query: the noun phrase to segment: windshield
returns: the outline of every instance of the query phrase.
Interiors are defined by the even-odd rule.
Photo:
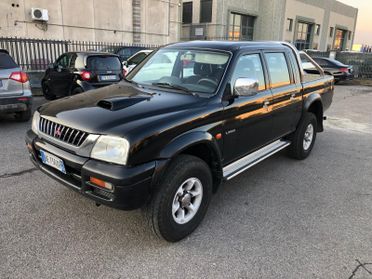
[[[229,58],[229,54],[218,52],[200,50],[180,49],[161,49],[152,56],[141,66],[136,68],[128,75],[127,79],[141,85],[150,85],[160,87],[164,87],[190,92],[212,94],[216,91],[227,65]]]

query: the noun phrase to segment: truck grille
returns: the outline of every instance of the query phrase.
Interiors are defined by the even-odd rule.
[[[88,136],[88,133],[75,129],[56,123],[41,117],[40,119],[39,126],[39,130],[43,133],[48,135],[54,138],[64,142],[78,147],[85,141]]]

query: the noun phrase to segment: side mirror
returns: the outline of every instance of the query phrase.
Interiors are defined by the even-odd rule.
[[[253,96],[257,94],[258,92],[259,87],[259,83],[258,80],[247,78],[238,78],[235,82],[233,91],[233,95],[236,96]]]
[[[124,61],[122,62],[123,66],[129,67],[128,66],[128,61]]]
[[[54,69],[55,67],[54,63],[50,63],[49,65],[48,63],[48,68],[50,69]]]

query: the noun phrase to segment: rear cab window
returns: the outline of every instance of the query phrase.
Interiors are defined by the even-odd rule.
[[[15,62],[11,56],[5,53],[0,53],[0,69],[8,69],[17,68],[19,67]]]
[[[121,70],[122,66],[120,61],[118,57],[116,56],[89,56],[87,59],[87,68],[94,71],[95,70]]]

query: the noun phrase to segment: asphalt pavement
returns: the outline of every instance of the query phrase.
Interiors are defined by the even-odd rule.
[[[102,206],[96,208],[95,203],[61,185],[34,168],[29,160],[24,141],[25,133],[31,123],[17,123],[9,117],[0,120],[0,278],[328,278],[372,278],[372,87],[362,87],[339,85],[336,89],[333,105],[328,112],[324,133],[319,134],[311,156],[306,161],[296,161],[286,157],[285,152],[276,155],[223,185],[213,199],[204,221],[193,234],[180,242],[171,244],[156,238],[148,227],[141,210],[126,212]],[[36,105],[45,101],[40,97],[35,99]]]

